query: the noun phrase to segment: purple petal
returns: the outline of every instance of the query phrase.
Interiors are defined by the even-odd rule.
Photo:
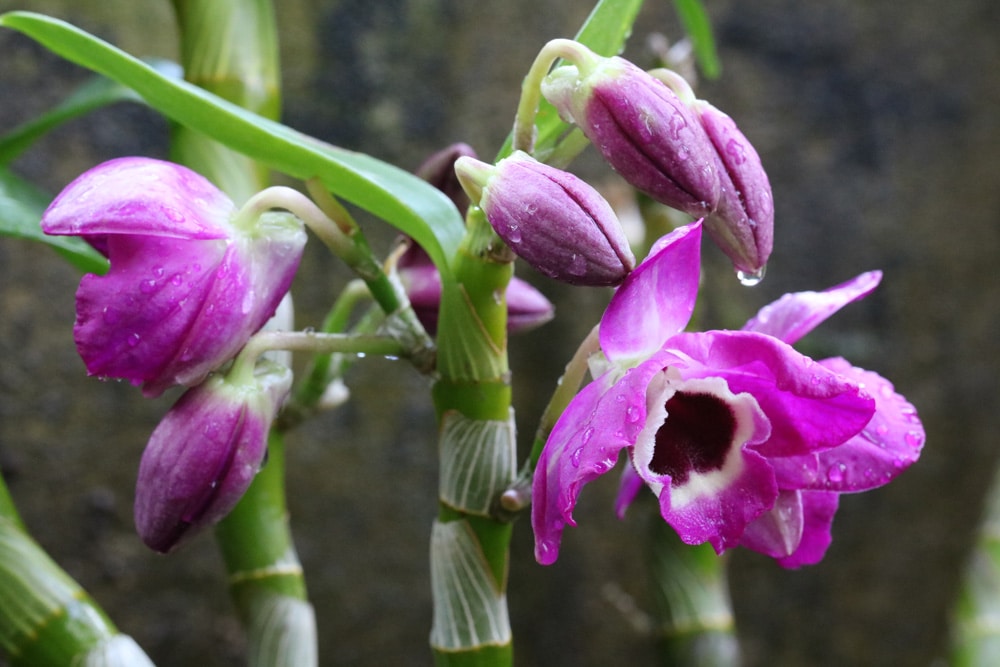
[[[777,559],[778,564],[787,569],[792,569],[807,565],[812,565],[821,561],[832,541],[831,531],[833,519],[838,508],[840,494],[828,492],[802,491],[801,495],[803,519],[803,527],[801,540],[797,549],[787,557]]]
[[[865,297],[875,289],[881,280],[882,275],[881,271],[871,271],[860,275],[851,280],[821,292],[808,291],[786,294],[776,301],[766,306],[743,327],[743,331],[753,331],[773,336],[789,344],[793,344],[825,320],[847,304]]]
[[[543,565],[552,564],[557,558],[562,531],[566,525],[575,525],[572,515],[580,490],[583,486],[612,468],[616,463],[620,450],[631,445],[645,422],[645,390],[651,376],[660,370],[655,363],[628,370],[615,384],[611,372],[586,385],[571,402],[553,428],[538,462],[533,479],[532,524],[535,535],[535,557]]]
[[[721,164],[720,173],[721,191],[718,209],[706,219],[706,228],[719,246],[733,261],[736,268],[747,273],[759,273],[763,268],[772,250],[774,217],[772,190],[758,154],[730,117],[703,100],[695,102],[695,108],[706,132],[715,148]]]
[[[615,504],[615,512],[619,519],[623,519],[628,508],[635,499],[645,484],[643,480],[632,465],[624,466],[620,480],[618,493]]]
[[[220,240],[192,241],[166,238],[117,235],[109,238],[110,271],[104,276],[86,275],[81,281],[77,294],[77,321],[73,332],[79,351],[90,374],[105,377],[124,378],[138,385],[157,378],[169,361],[177,355],[180,341],[191,327],[211,291],[215,272],[226,254],[227,242]]]
[[[767,457],[792,456],[811,453],[839,445],[861,431],[871,418],[875,409],[874,401],[850,378],[830,370],[799,353],[776,338],[752,332],[713,331],[698,333],[681,333],[667,341],[665,355],[672,356],[683,377],[723,377],[733,393],[747,392],[753,395],[772,424],[772,436],[755,450]]]
[[[84,173],[67,186],[54,200],[43,215],[42,228],[47,234],[98,237],[111,234],[134,234],[193,239],[225,239],[230,233],[230,219],[235,212],[234,204],[207,179],[185,167],[164,161],[139,157],[125,157],[103,163]]]
[[[683,329],[689,321],[694,308],[700,275],[700,257],[701,223],[695,222],[674,231],[658,240],[647,257],[626,279],[613,296],[600,324],[600,344],[607,358],[614,363],[629,360],[636,361],[647,358],[659,350],[667,338]]]
[[[739,540],[740,545],[773,558],[785,558],[794,553],[801,543],[804,527],[804,513],[801,492],[796,490],[781,490],[773,507],[750,523]]]
[[[835,358],[818,362],[827,368],[857,381],[874,397],[876,413],[862,431],[839,446],[810,455],[771,459],[781,487],[845,492],[862,491],[880,486],[892,480],[918,458],[925,439],[924,429],[914,408],[905,398],[895,392],[892,384],[878,374],[851,366],[846,360]]]

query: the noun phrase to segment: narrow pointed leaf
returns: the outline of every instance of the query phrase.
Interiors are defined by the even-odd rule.
[[[0,24],[19,31],[62,57],[132,88],[151,106],[178,123],[209,135],[230,147],[291,176],[303,179],[319,178],[332,193],[385,220],[413,238],[426,250],[447,280],[451,278],[447,260],[453,253],[465,230],[461,215],[447,197],[416,176],[368,155],[333,146],[247,111],[187,82],[169,78],[131,55],[65,22],[29,12],[10,12],[0,16]]]

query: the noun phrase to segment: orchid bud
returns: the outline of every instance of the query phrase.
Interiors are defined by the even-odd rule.
[[[748,275],[761,274],[773,247],[774,210],[771,187],[757,152],[729,116],[701,99],[693,104],[703,126],[714,146],[722,166],[720,173],[722,185],[718,209],[706,218],[705,226],[715,242],[731,259],[736,269]]]
[[[426,330],[432,334],[436,333],[441,297],[441,283],[440,274],[424,250],[412,240],[406,239],[407,246],[400,256],[397,263],[398,274],[416,315]],[[512,277],[505,292],[508,313],[507,328],[509,333],[519,333],[533,329],[551,320],[554,315],[554,306],[544,295],[528,283],[516,277]]]
[[[634,266],[635,261],[621,226],[610,205],[595,189],[574,175],[539,162],[522,152],[517,151],[493,166],[468,157],[460,158],[456,163],[456,172],[473,201],[477,201],[494,230],[516,254],[542,273],[552,278],[575,285],[608,286],[619,284]]]
[[[432,154],[416,169],[415,174],[445,194],[463,214],[470,204],[469,199],[457,178],[454,169],[455,162],[461,157],[466,156],[476,158],[476,153],[472,147],[464,143],[454,143]]]
[[[658,201],[696,217],[701,217],[715,210],[719,202],[721,186],[715,150],[696,115],[667,85],[628,61],[618,57],[604,58],[577,44],[574,48],[574,64],[557,67],[542,81],[541,90],[544,97],[554,105],[563,119],[578,126],[611,166],[629,183]]]
[[[110,271],[105,275],[85,275],[77,292],[77,318],[73,335],[89,374],[130,380],[152,398],[174,384],[193,386],[237,353],[247,340],[272,316],[295,275],[307,236],[300,221],[288,213],[268,212],[250,219],[238,218],[235,205],[204,177],[182,166],[149,158],[132,157],[110,160],[84,173],[59,193],[42,217],[42,229],[49,234],[82,236],[110,258]]]
[[[251,379],[214,375],[198,386],[188,390],[168,412],[152,434],[139,465],[134,512],[137,530],[143,542],[156,551],[167,552],[202,529],[215,523],[230,512],[245,492],[263,463],[270,424],[291,389],[292,372],[285,366],[264,359],[259,361]]]

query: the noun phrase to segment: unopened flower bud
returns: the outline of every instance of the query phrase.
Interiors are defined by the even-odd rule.
[[[699,218],[715,210],[719,202],[721,185],[713,147],[696,115],[668,86],[630,62],[619,57],[604,58],[579,45],[575,52],[574,65],[561,66],[552,71],[541,83],[542,93],[556,108],[563,119],[578,126],[613,168],[629,183],[658,201]]]
[[[202,529],[215,523],[230,512],[245,492],[262,464],[271,423],[290,390],[293,375],[287,367],[262,358],[250,381],[215,374],[198,386],[187,391],[168,412],[153,433],[140,462],[134,511],[137,530],[142,540],[155,551],[167,552]]]
[[[424,328],[432,335],[436,332],[441,299],[441,283],[440,274],[424,250],[410,239],[406,239],[407,247],[398,259],[397,270],[413,309]],[[518,333],[530,330],[551,320],[554,315],[554,306],[544,295],[528,283],[516,277],[512,277],[506,291],[508,317],[507,328],[509,333]]]
[[[706,218],[705,226],[713,239],[731,259],[736,269],[747,274],[758,274],[763,270],[773,246],[774,209],[771,187],[757,152],[729,116],[702,99],[693,104],[703,126],[714,146],[722,166],[720,173],[722,184],[720,199],[716,211]]]
[[[619,284],[634,266],[635,261],[621,226],[610,205],[595,189],[574,175],[539,162],[522,152],[517,151],[493,166],[468,157],[460,158],[456,163],[456,172],[470,196],[483,210],[492,227],[514,252],[542,273],[552,278],[575,285],[608,286]]]
[[[463,214],[470,204],[469,199],[458,180],[454,170],[454,164],[461,157],[466,156],[476,158],[476,153],[472,147],[464,143],[454,143],[432,154],[416,169],[415,174],[445,194]]]

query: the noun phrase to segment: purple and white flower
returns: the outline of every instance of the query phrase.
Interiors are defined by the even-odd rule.
[[[644,484],[658,496],[661,515],[689,545],[708,542],[719,552],[741,545],[774,557],[786,568],[819,562],[830,542],[830,528],[840,493],[867,490],[886,483],[918,458],[924,439],[923,428],[912,406],[881,375],[855,368],[841,358],[813,361],[790,346],[838,309],[874,290],[882,275],[872,271],[827,291],[789,294],[765,308],[740,331],[683,332],[694,308],[699,279],[701,223],[693,223],[663,237],[617,291],[599,325],[601,352],[590,361],[595,378],[572,401],[553,428],[538,463],[533,484],[533,517],[537,560],[546,565],[556,560],[563,527],[575,524],[572,513],[582,486],[612,469],[623,449],[632,463],[624,478],[617,508],[621,513]]]

